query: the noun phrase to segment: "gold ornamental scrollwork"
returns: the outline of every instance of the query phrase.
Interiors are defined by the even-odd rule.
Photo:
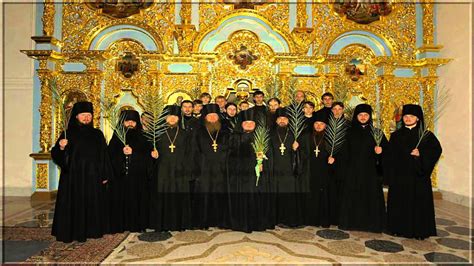
[[[48,176],[49,178],[48,170],[49,172],[48,164],[46,163],[37,163],[36,166],[36,188],[39,189],[48,189]]]

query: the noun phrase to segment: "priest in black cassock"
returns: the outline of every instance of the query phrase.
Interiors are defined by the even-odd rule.
[[[114,171],[115,179],[109,183],[108,192],[110,204],[110,229],[112,233],[125,232],[123,231],[138,232],[143,231],[148,227],[149,197],[149,181],[151,178],[153,160],[151,154],[153,147],[146,139],[142,131],[142,126],[138,112],[134,110],[123,110],[121,116],[124,120],[124,125],[127,129],[126,138],[126,146],[120,141],[116,134],[114,134],[108,145],[109,154]]]
[[[257,112],[253,109],[249,109],[239,113],[239,119],[240,123],[232,136],[232,151],[230,161],[231,169],[230,189],[232,229],[245,232],[259,231],[274,228],[276,220],[275,217],[274,203],[269,201],[268,193],[272,192],[271,187],[272,185],[269,174],[270,170],[268,160],[264,160],[260,172],[259,182],[257,183],[256,167],[257,163],[257,159],[256,154],[252,146],[254,139],[254,132],[257,125],[256,121]]]
[[[113,175],[107,150],[107,145],[103,133],[93,127],[93,107],[91,102],[77,102],[73,106],[69,123],[66,134],[62,133],[51,151],[52,160],[60,167],[61,171],[52,229],[52,234],[58,241],[67,242],[77,241],[84,242],[88,238],[101,238],[107,231],[108,221],[106,194],[106,184],[113,179]]]
[[[345,230],[355,230],[375,232],[382,232],[385,225],[386,215],[382,179],[377,170],[377,166],[382,160],[388,144],[387,140],[384,135],[380,146],[377,146],[371,132],[372,118],[372,109],[370,105],[366,104],[358,104],[355,109],[352,120],[352,125],[347,135],[346,146],[341,152],[345,153],[345,159],[342,166],[344,170],[343,191],[341,197],[339,228]]]
[[[153,157],[157,158],[155,164],[155,168],[151,183],[150,207],[150,223],[149,227],[158,231],[176,231],[188,229],[191,225],[191,207],[189,182],[191,178],[192,161],[191,138],[191,132],[187,131],[180,127],[180,119],[181,115],[179,106],[171,105],[167,107],[166,123],[168,127],[165,132],[161,136],[156,146],[157,151],[152,152]]]
[[[396,235],[411,238],[423,239],[428,237],[437,235],[435,220],[435,216],[431,178],[431,174],[442,152],[442,149],[438,140],[434,134],[429,131],[420,139],[420,132],[423,132],[424,119],[422,109],[419,105],[409,104],[403,106],[403,126],[392,134],[389,142],[390,154],[388,161],[385,168],[389,187],[387,207],[388,219],[387,223],[389,232]]]
[[[330,193],[334,190],[335,184],[335,180],[331,179],[329,173],[330,165],[334,163],[334,159],[329,159],[329,153],[327,149],[327,144],[325,138],[325,131],[328,121],[326,114],[320,112],[314,114],[311,119],[312,123],[310,130],[303,135],[300,140],[301,144],[299,148],[303,165],[303,173],[301,177],[300,186],[307,186],[307,192],[304,187],[300,189],[305,196],[301,204],[304,211],[304,225],[328,227],[331,225],[332,212],[338,211],[331,205],[337,195]]]
[[[272,127],[270,132],[272,161],[271,168],[271,174],[275,184],[276,216],[277,224],[293,227],[301,224],[300,216],[298,212],[297,181],[298,181],[293,168],[293,164],[295,153],[293,149],[294,137],[288,126],[289,122],[287,111],[285,108],[279,108],[275,110],[276,123],[276,127]]]
[[[196,227],[201,228],[217,227],[226,228],[230,228],[230,220],[228,192],[228,170],[229,130],[223,126],[223,121],[221,121],[220,110],[218,104],[207,104],[202,111],[202,125],[194,132],[192,144],[193,151],[194,165],[193,176],[196,181],[195,197],[196,201],[194,216],[195,214]]]

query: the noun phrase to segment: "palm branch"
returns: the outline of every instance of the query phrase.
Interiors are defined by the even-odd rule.
[[[296,101],[292,100],[292,102],[287,108],[289,120],[289,128],[296,141],[303,131],[306,125],[305,121],[306,119],[304,115],[303,108],[303,103],[297,103]]]
[[[274,77],[270,79],[265,88],[265,89],[268,94],[270,98],[279,98],[280,94],[281,86],[282,88],[282,83],[280,79],[275,75]]]
[[[342,146],[344,142],[348,127],[347,122],[344,117],[336,118],[331,114],[329,117],[328,125],[326,129],[325,137],[327,141],[328,145],[328,151],[331,157],[339,151]]]
[[[145,125],[144,130],[144,134],[148,141],[152,143],[155,150],[156,150],[156,144],[161,136],[167,129],[166,123],[165,123],[167,111],[165,109],[165,103],[163,98],[160,94],[156,94],[148,93],[144,98],[144,116],[145,118],[144,123]]]
[[[101,109],[104,115],[104,119],[109,123],[115,134],[123,144],[125,147],[126,143],[126,136],[128,129],[122,124],[125,120],[125,116],[121,114],[121,109],[111,101],[105,98],[101,100]]]
[[[373,125],[373,123],[370,125],[371,129],[371,134],[374,139],[376,146],[378,146],[380,147],[382,141],[385,135],[382,129],[382,121],[379,121],[379,125],[377,127]]]
[[[255,168],[257,178],[256,181],[256,186],[258,186],[258,184],[260,176],[260,167],[263,163],[263,159],[267,159],[266,153],[268,152],[269,146],[269,140],[270,140],[268,127],[266,127],[263,119],[260,119],[254,132],[254,136],[252,144],[252,146],[256,155],[257,159],[257,164]]]
[[[67,139],[67,133],[66,133],[69,121],[70,116],[67,112],[62,99],[61,94],[57,86],[57,82],[56,78],[53,78],[50,82],[50,87],[52,95],[53,103],[55,107],[60,113],[61,121],[60,125],[62,130],[64,133],[64,138]]]
[[[450,101],[451,97],[449,89],[444,86],[435,91],[435,93],[434,98],[436,102],[436,111],[433,117],[433,125],[435,124],[444,113],[445,109],[446,109],[448,104]],[[419,134],[419,139],[415,148],[416,150],[420,144],[429,133],[429,129],[426,125],[426,124],[421,121],[420,122],[419,131],[418,136]]]

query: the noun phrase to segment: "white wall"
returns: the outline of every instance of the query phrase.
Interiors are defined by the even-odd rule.
[[[5,173],[5,184],[5,196],[30,196],[32,193],[32,160],[29,156],[32,151],[33,81],[34,61],[25,55],[20,53],[20,49],[34,49],[34,45],[30,37],[34,35],[35,4],[5,4],[4,7],[4,65],[5,69],[4,108],[4,117]]]
[[[438,122],[437,133],[443,148],[443,154],[439,164],[439,187],[444,199],[469,206],[471,201],[472,157],[472,28],[472,8],[470,4],[437,4],[437,31],[438,43],[444,46],[441,52],[441,57],[454,59],[448,64],[440,68],[440,85],[449,88],[451,95],[451,100],[447,109]]]

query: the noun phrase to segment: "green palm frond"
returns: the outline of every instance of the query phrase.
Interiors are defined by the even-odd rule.
[[[263,164],[263,159],[268,159],[266,155],[268,151],[269,147],[270,136],[269,135],[269,128],[265,126],[265,120],[261,119],[257,122],[257,126],[254,132],[252,146],[257,158],[257,164],[255,168],[256,172],[256,186],[258,186],[260,175],[259,167]]]
[[[166,118],[167,111],[163,109],[165,109],[165,103],[163,98],[159,92],[154,94],[150,92],[144,98],[144,109],[145,113],[144,118],[144,134],[148,141],[153,144],[154,149],[156,149],[156,144],[162,134],[166,131],[167,127],[165,122]]]
[[[61,128],[64,133],[64,138],[68,138],[67,137],[66,133],[69,121],[70,116],[66,111],[60,91],[58,88],[56,78],[53,78],[50,82],[50,87],[52,95],[53,103],[55,109],[59,111],[60,115],[61,122],[60,124]]]
[[[282,87],[282,83],[281,79],[277,76],[276,75],[272,78],[269,78],[269,81],[268,81],[266,86],[265,89],[270,98],[279,98],[281,89]]]
[[[435,92],[434,98],[436,102],[436,109],[435,113],[433,117],[433,125],[435,124],[444,113],[451,99],[451,96],[450,91],[447,87],[443,86],[443,87],[437,89]],[[426,125],[426,124],[420,121],[419,132],[419,139],[415,149],[417,148],[427,135],[429,135],[429,129]]]
[[[103,114],[103,118],[109,123],[115,134],[124,145],[126,145],[126,136],[128,129],[122,124],[125,120],[125,116],[121,115],[121,111],[119,107],[115,105],[115,103],[110,100],[104,97],[101,101],[101,109]]]
[[[347,120],[343,117],[339,118],[335,118],[332,114],[329,117],[328,127],[327,125],[326,130],[325,137],[328,143],[327,147],[331,157],[339,151],[345,141],[345,137],[347,132],[348,126]]]
[[[371,134],[376,144],[376,146],[380,146],[383,139],[385,135],[382,129],[382,123],[383,122],[379,121],[379,125],[377,127],[372,124],[370,125],[371,129]]]
[[[289,127],[291,132],[296,141],[303,131],[306,125],[305,121],[306,119],[304,115],[303,108],[303,103],[298,103],[293,100],[291,104],[287,107],[287,112],[289,119]]]

